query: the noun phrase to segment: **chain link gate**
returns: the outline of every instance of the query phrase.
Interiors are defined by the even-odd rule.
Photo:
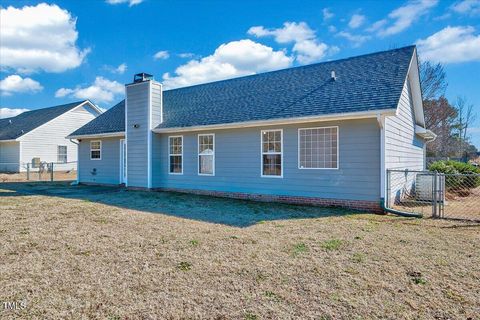
[[[385,204],[387,208],[405,213],[416,214],[426,217],[456,219],[478,221],[480,222],[480,174],[448,174],[426,171],[402,170],[387,170],[387,187]]]

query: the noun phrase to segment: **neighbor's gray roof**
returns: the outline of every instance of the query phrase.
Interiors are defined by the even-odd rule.
[[[70,136],[79,136],[95,134],[105,134],[110,133],[121,132],[125,131],[125,105],[124,100],[116,105],[72,133]]]
[[[61,105],[40,109],[24,112],[14,117],[0,119],[0,140],[14,140],[40,126],[70,110],[85,102],[86,100]]]
[[[402,48],[333,61],[292,68],[221,81],[164,91],[163,96],[163,123],[156,128],[171,128],[233,123],[260,120],[280,119],[377,110],[396,108],[401,94],[411,60],[415,50],[414,45]],[[117,110],[113,112],[106,112],[101,123],[98,118],[91,122],[98,122],[95,126],[88,124],[75,132],[75,135],[99,134],[112,131],[111,122],[117,124],[116,130],[124,132],[124,111]],[[331,71],[335,71],[336,81],[331,80]]]

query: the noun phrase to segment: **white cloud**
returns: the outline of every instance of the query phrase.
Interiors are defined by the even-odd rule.
[[[21,113],[28,111],[30,111],[29,109],[21,108],[11,108],[3,107],[1,108],[0,109],[0,119],[13,117],[18,115]]]
[[[348,24],[349,27],[353,29],[355,29],[361,26],[365,22],[366,18],[364,15],[356,14],[354,14],[351,18]]]
[[[51,72],[59,72],[78,67],[91,49],[80,50],[75,44],[79,34],[76,30],[76,19],[67,11],[55,5],[42,3],[35,6],[25,6],[19,9],[12,6],[5,8],[0,8],[1,17],[0,22],[0,62],[3,69],[13,69],[18,72],[29,73],[40,70]]]
[[[362,45],[362,44],[372,38],[370,37],[372,36],[364,35],[354,35],[346,31],[342,31],[338,33],[337,32],[337,36],[342,37],[352,42],[353,46],[354,47],[358,47]]]
[[[181,53],[177,55],[181,58],[192,58],[196,55],[194,53],[187,52],[185,53]]]
[[[107,0],[105,1],[109,4],[113,4],[113,5],[117,4],[128,3],[130,7],[141,3],[145,0]]]
[[[328,8],[324,8],[322,11],[323,16],[323,20],[325,21],[330,19],[334,17],[334,15]]]
[[[270,47],[260,44],[248,39],[234,41],[220,45],[213,54],[198,60],[192,60],[176,69],[174,77],[167,73],[163,76],[164,84],[166,88],[173,88],[186,86],[252,74],[284,68],[291,66],[293,58],[287,56],[284,51],[275,51]]]
[[[428,13],[430,9],[437,5],[438,0],[412,0],[389,13],[388,19],[383,19],[376,22],[369,28],[366,30],[373,32],[377,32],[377,35],[384,37],[400,33],[409,27],[422,16]]]
[[[128,68],[127,64],[125,63],[123,63],[116,67],[108,65],[103,66],[103,69],[110,72],[114,74],[124,74]]]
[[[0,81],[0,89],[1,95],[7,96],[16,93],[34,93],[42,90],[43,88],[40,83],[30,78],[23,78],[18,75],[11,75]]]
[[[465,0],[457,2],[451,6],[451,9],[457,13],[462,14],[475,15],[480,14],[480,0]]]
[[[158,59],[164,60],[169,58],[170,56],[168,51],[157,51],[159,52],[155,53],[154,58],[156,60],[160,60]]]
[[[295,43],[292,51],[296,53],[296,59],[299,63],[303,64],[307,64],[317,62],[321,60],[328,55],[332,55],[339,52],[339,48],[335,46],[329,46],[315,39],[311,40],[306,40],[299,42]]]
[[[421,59],[435,62],[448,63],[455,63],[471,61],[480,61],[480,34],[476,33],[475,27],[469,26],[465,26],[451,27],[449,26],[430,36],[425,39],[421,39],[416,42]]]
[[[328,26],[328,30],[330,33],[334,33],[338,30],[337,29],[335,26],[331,25]]]
[[[320,41],[316,38],[315,31],[310,28],[305,22],[285,22],[282,28],[268,29],[262,26],[251,27],[248,31],[248,33],[257,37],[262,37],[273,36],[276,42],[281,44],[294,43],[292,50],[296,55],[297,61],[302,64],[317,62],[326,56],[333,54],[339,51],[338,47],[328,45]]]
[[[83,87],[78,86],[72,89],[70,88],[61,88],[56,91],[55,97],[59,98],[63,97],[68,96],[74,97],[80,99],[89,99],[96,103],[101,102],[107,103],[112,101],[119,96],[124,94],[124,86],[116,81],[112,81],[101,77],[96,77],[96,78],[93,84],[87,87]]]
[[[297,42],[309,39],[315,38],[315,31],[310,28],[305,22],[286,22],[283,24],[283,28],[271,29],[267,29],[262,26],[256,26],[252,27],[248,30],[248,34],[256,36],[258,38],[260,37],[273,36],[276,42],[283,44],[293,42]]]
[[[369,32],[376,32],[383,28],[388,22],[387,19],[381,19],[383,20],[379,20],[374,23],[368,28],[366,30]]]
[[[126,63],[123,63],[119,65],[115,70],[116,73],[120,74],[124,74],[127,69],[127,67]]]

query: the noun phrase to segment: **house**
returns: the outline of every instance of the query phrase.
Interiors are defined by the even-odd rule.
[[[0,119],[0,172],[14,172],[25,171],[28,163],[34,168],[41,162],[54,162],[60,164],[53,167],[61,170],[68,169],[76,169],[77,151],[77,145],[65,136],[88,123],[102,112],[90,101],[86,100],[67,104],[25,112],[10,118]]]
[[[79,140],[79,183],[124,184],[128,187],[178,191],[250,199],[339,206],[379,211],[386,191],[385,181],[387,168],[421,170],[425,168],[425,142],[434,136],[425,126],[419,78],[416,47],[411,46],[402,48],[344,59],[170,90],[162,90],[162,85],[147,74],[136,75],[134,82],[126,85],[126,99],[73,133],[68,137]]]

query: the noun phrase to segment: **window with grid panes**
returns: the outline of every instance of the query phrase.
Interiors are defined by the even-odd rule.
[[[338,169],[338,127],[320,127],[318,128],[311,128],[299,129],[299,169]]]
[[[183,136],[173,136],[169,138],[169,173],[175,174],[179,174],[183,173]]]
[[[282,130],[265,130],[261,132],[262,152],[262,176],[266,176],[281,177],[282,175]]]

